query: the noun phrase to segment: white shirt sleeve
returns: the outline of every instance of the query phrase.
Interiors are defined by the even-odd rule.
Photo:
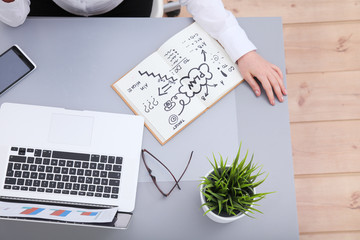
[[[0,0],[0,21],[1,21],[8,25],[12,27],[16,27],[24,23],[25,20],[30,11],[30,0],[16,0],[12,2],[8,3],[4,2]]]
[[[207,33],[220,42],[234,63],[240,58],[240,57],[249,52],[256,49],[253,43],[248,38],[244,30],[239,25],[234,15],[229,11],[225,9],[221,0],[180,0],[180,4],[185,6],[194,19]]]

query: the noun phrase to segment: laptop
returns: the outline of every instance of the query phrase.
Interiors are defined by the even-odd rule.
[[[139,116],[91,111],[77,111],[60,108],[8,103],[3,103],[0,109],[0,198],[41,202],[62,203],[80,205],[117,207],[120,212],[130,212],[134,210],[143,133],[144,119]]]

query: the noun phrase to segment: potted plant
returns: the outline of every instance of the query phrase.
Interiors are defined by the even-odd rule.
[[[200,194],[203,210],[208,217],[216,222],[222,223],[226,223],[234,221],[246,215],[252,217],[250,214],[254,214],[254,212],[261,212],[254,207],[258,206],[256,203],[265,197],[269,193],[256,193],[256,188],[265,181],[266,177],[261,180],[256,181],[258,177],[264,174],[262,171],[262,166],[253,163],[253,154],[251,159],[247,164],[248,150],[245,156],[240,162],[240,157],[241,143],[239,149],[235,158],[231,165],[227,165],[227,158],[224,162],[222,155],[220,154],[220,160],[217,160],[213,153],[214,163],[209,160],[212,166],[212,168],[206,176],[202,178],[200,186]]]

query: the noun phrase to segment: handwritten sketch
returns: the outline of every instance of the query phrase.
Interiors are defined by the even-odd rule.
[[[229,58],[222,47],[195,23],[194,23],[164,43],[156,52],[152,54],[117,82],[113,84],[113,88],[121,95],[136,113],[144,116],[148,127],[161,143],[163,143],[195,118],[220,98],[222,97],[241,82],[242,78],[236,66]]]

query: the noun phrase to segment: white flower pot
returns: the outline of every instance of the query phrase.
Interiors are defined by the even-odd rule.
[[[211,211],[207,212],[209,210],[209,209],[206,205],[202,205],[206,202],[205,197],[202,193],[202,189],[203,187],[201,184],[200,192],[200,196],[202,208],[205,213],[207,211],[206,216],[207,216],[212,220],[218,223],[229,223],[239,219],[245,216],[249,212],[246,212],[246,214],[242,213],[237,214],[239,215],[233,216],[225,217],[217,215],[217,214],[212,211]],[[210,175],[213,171],[212,169],[206,176],[206,177]],[[253,188],[254,194],[257,192]],[[251,207],[253,206],[252,204]]]

